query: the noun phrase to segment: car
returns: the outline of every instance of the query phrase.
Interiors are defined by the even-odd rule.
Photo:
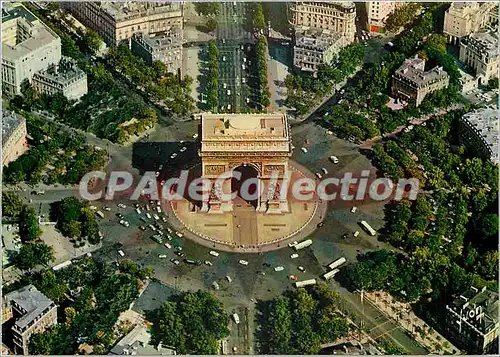
[[[204,264],[208,266],[213,266],[213,264],[209,261],[204,261]]]
[[[159,177],[160,173],[158,170],[156,173],[155,171],[155,176],[158,177]]]
[[[327,175],[328,174],[328,170],[325,168],[321,168],[321,170],[323,173],[323,174]]]
[[[161,207],[160,206],[156,206],[156,211],[159,213],[161,213]]]
[[[119,255],[122,257],[126,256],[125,255],[125,254],[122,250],[118,250]]]
[[[142,217],[140,217],[140,220],[144,222],[147,222],[146,218]]]
[[[284,269],[284,267],[282,266],[277,266],[279,267],[275,267],[274,270],[277,272],[283,271]]]
[[[346,233],[342,235],[342,239],[347,239],[348,238],[348,234]]]
[[[301,149],[303,153],[307,153],[309,151],[304,147],[301,148]]]
[[[128,222],[124,220],[120,220],[120,221],[119,223],[124,226],[127,227],[131,226],[130,225],[129,222]]]
[[[326,133],[328,135],[333,135],[333,132],[331,130],[327,130]]]
[[[353,234],[353,235],[355,238],[359,236],[360,232],[359,231],[355,231]]]
[[[323,116],[326,117],[330,114],[328,111],[326,112],[325,113]]]
[[[88,207],[92,210],[97,210],[97,207],[92,205],[93,206]]]
[[[183,236],[183,234],[177,231],[174,233],[180,238],[184,237]]]
[[[140,227],[139,225],[139,229],[143,231],[147,230],[146,229],[146,227],[141,225]]]
[[[317,228],[320,228],[324,226],[324,222],[320,222],[317,224]]]
[[[172,153],[174,154],[171,154],[170,158],[173,159],[177,156],[177,153]]]
[[[111,208],[106,206],[105,206],[101,208],[103,209],[101,210],[106,211],[111,211]]]
[[[149,204],[146,204],[146,210],[149,211],[150,211],[150,207]]]
[[[164,245],[167,249],[171,249],[173,247],[168,243],[164,243]]]
[[[120,213],[117,213],[117,216],[119,219],[123,219],[124,217],[124,215]]]
[[[197,139],[199,135],[196,133],[192,135],[192,138]]]
[[[225,277],[228,282],[231,283],[232,281],[231,277],[228,275]]]
[[[153,214],[153,218],[156,220],[159,220],[159,216],[157,214]]]
[[[167,218],[163,216],[161,217],[162,221],[166,223],[167,222]]]
[[[176,250],[175,254],[182,258],[182,256],[183,258],[185,254],[183,252],[177,251]]]
[[[150,213],[148,212],[146,212],[146,217],[149,219],[153,218],[152,217]]]
[[[227,93],[228,96],[231,95],[231,89],[230,91],[228,88]]]
[[[296,241],[293,242],[288,244],[289,247],[291,248],[298,244],[298,242]]]
[[[151,224],[149,224],[148,227],[154,231],[157,231],[156,227],[155,227]]]
[[[227,88],[227,84],[225,83],[223,83],[223,89],[226,89]]]
[[[266,274],[266,273],[262,271],[258,271],[257,274],[263,276],[267,275]]]
[[[270,267],[273,266],[269,263],[265,262],[264,261],[263,266],[268,267]]]
[[[171,234],[173,233],[172,229],[169,227],[167,227],[167,232]]]
[[[302,266],[298,266],[297,269],[302,272],[306,272],[306,269]]]
[[[300,256],[296,253],[292,254],[291,253],[290,258],[293,259],[298,258]]]
[[[289,275],[288,278],[289,279],[295,281],[299,280],[297,279],[299,278],[293,275]]]
[[[242,78],[242,83],[245,84],[246,82],[246,78]]]
[[[357,207],[355,206],[353,206],[350,211],[351,213],[355,213],[357,211]]]
[[[226,61],[227,57],[226,59],[226,56],[223,56],[222,60],[225,61]],[[223,42],[224,44],[224,39]]]
[[[175,246],[175,249],[179,251],[182,251],[184,249],[180,246]]]
[[[339,163],[339,159],[335,156],[334,157],[333,155],[329,157],[330,161],[334,163],[334,164],[338,164]]]
[[[158,258],[163,259],[167,258],[167,255],[163,254],[159,254],[158,257]]]
[[[141,214],[142,211],[138,208],[135,209],[135,210],[137,214]]]
[[[239,260],[239,262],[242,266],[243,265],[247,266],[249,264],[248,261],[244,260]]]
[[[322,179],[322,175],[319,173],[315,173],[315,174],[318,179]]]
[[[210,251],[209,254],[215,257],[218,257],[219,255],[219,253],[215,251]]]
[[[169,262],[171,262],[175,265],[179,265],[180,263],[181,262],[173,258],[169,260],[171,261]]]
[[[185,152],[187,150],[187,146],[186,148],[185,146],[181,148],[180,151],[181,152]]]
[[[218,289],[220,288],[218,283],[215,281],[212,283],[212,287],[216,290],[220,290]]]

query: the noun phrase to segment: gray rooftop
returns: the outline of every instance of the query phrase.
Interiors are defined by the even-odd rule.
[[[30,33],[30,37],[14,46],[2,43],[2,57],[12,60],[20,59],[25,57],[35,50],[52,42],[59,39],[59,38],[56,34],[37,19],[34,15],[21,5],[13,7],[9,7],[2,12],[2,23],[12,20],[19,21],[23,21],[24,25]]]
[[[5,109],[2,109],[2,142],[4,146],[16,128],[24,122],[25,118],[16,113],[9,111]]]
[[[180,3],[159,2],[154,2],[146,1],[142,2],[130,1],[124,2],[104,1],[100,3],[101,8],[116,20],[125,20],[129,18],[138,17],[154,14],[172,12],[181,10],[181,6]]]
[[[487,333],[493,329],[498,322],[499,294],[495,292],[485,289],[479,290],[475,287],[471,287],[466,291],[453,301],[450,307],[459,314],[463,309],[468,311],[473,310],[479,312],[480,309],[483,314],[477,313],[478,319],[472,318],[468,315],[467,322],[483,333]]]
[[[499,40],[497,32],[490,31],[492,32],[484,32],[474,33],[465,38],[461,40],[463,43],[469,47],[472,47],[478,51],[486,54],[490,57],[498,57]]]
[[[76,62],[72,59],[67,57],[63,57],[57,65],[51,65],[45,70],[40,71],[35,74],[62,84],[64,86],[70,83],[76,79],[82,78],[86,75],[84,71],[77,66]]]
[[[395,77],[401,78],[405,79],[410,82],[417,87],[422,87],[435,81],[444,79],[448,77],[448,74],[440,67],[435,67],[428,71],[424,71],[425,61],[417,57],[413,57],[406,60],[402,66],[396,70]]]
[[[183,34],[181,28],[174,28],[170,33],[161,35],[137,37],[135,40],[145,47],[147,47],[149,52],[160,51],[167,49],[173,46],[181,46],[183,41]]]
[[[312,50],[323,51],[334,45],[338,45],[340,47],[339,41],[343,40],[342,39],[342,34],[324,29],[313,28],[305,27],[299,27],[295,29],[295,46],[302,48],[307,48]]]
[[[5,299],[8,303],[13,302],[19,306],[24,313],[15,323],[15,325],[22,329],[30,323],[37,317],[41,315],[44,310],[54,305],[54,302],[45,296],[32,285],[27,285],[27,286],[12,292],[6,295]]]
[[[498,114],[498,108],[486,108],[465,114],[461,119],[465,122],[480,135],[483,141],[489,148],[492,156],[491,158],[493,162],[498,162],[499,138],[500,133],[499,129]]]

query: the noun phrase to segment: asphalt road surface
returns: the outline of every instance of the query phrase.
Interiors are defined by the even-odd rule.
[[[219,65],[219,96],[220,112],[235,113],[248,112],[247,100],[250,96],[251,91],[248,85],[249,77],[249,68],[247,60],[248,54],[250,50],[249,44],[252,39],[252,35],[243,29],[244,24],[246,20],[246,4],[241,2],[236,2],[236,6],[232,2],[221,3],[221,12],[217,19],[218,24],[216,33],[217,45],[220,54]]]

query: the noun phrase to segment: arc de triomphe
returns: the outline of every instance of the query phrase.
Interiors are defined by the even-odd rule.
[[[233,211],[233,201],[229,196],[232,191],[231,184],[231,177],[234,170],[240,167],[252,167],[256,173],[262,194],[256,200],[256,208],[257,212],[272,214],[288,213],[290,209],[288,200],[285,194],[280,195],[281,187],[287,187],[282,181],[288,178],[289,170],[289,159],[292,153],[290,131],[286,116],[282,113],[262,114],[222,114],[202,113],[201,118],[201,148],[199,153],[202,163],[202,177],[211,181],[212,185],[211,191],[203,193],[201,212],[214,213],[224,213]]]

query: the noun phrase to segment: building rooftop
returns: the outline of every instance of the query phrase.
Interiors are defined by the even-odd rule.
[[[151,336],[145,326],[141,325],[137,325],[122,339],[110,350],[110,355],[176,355],[176,350],[172,348],[164,347],[160,345],[156,348],[149,344]]]
[[[313,28],[305,27],[297,27],[295,30],[295,47],[303,47],[319,51],[324,51],[330,47],[339,43],[342,39],[342,34],[324,29]]]
[[[322,1],[317,1],[313,2],[298,2],[303,5],[308,5],[324,7],[329,7],[329,8],[333,7],[342,9],[347,10],[349,10],[349,12],[355,11],[355,3],[351,1],[338,1],[334,2]]]
[[[102,9],[116,20],[125,20],[136,17],[145,16],[152,14],[164,13],[166,12],[181,11],[182,7],[181,3],[157,2],[142,2],[130,1],[124,2],[104,1],[100,3]]]
[[[483,141],[490,149],[492,157],[491,156],[492,161],[498,163],[499,138],[500,132],[498,118],[498,108],[486,108],[465,114],[461,119],[468,123],[470,127],[474,129],[481,136]]]
[[[31,52],[56,40],[60,41],[58,36],[51,30],[42,23],[30,12],[23,6],[19,4],[15,6],[8,5],[7,8],[2,9],[2,30],[5,28],[10,21],[16,21],[15,26],[22,26],[24,35],[29,34],[29,36],[21,41],[16,35],[16,44],[2,42],[2,57],[12,60],[23,58],[30,54]],[[7,38],[2,31],[2,36],[3,39]],[[21,32],[16,30],[16,33]]]
[[[163,34],[154,36],[148,36],[136,37],[135,39],[150,51],[159,51],[167,49],[174,45],[182,45],[183,40],[183,36],[182,29],[178,28],[173,28],[171,32],[167,34]]]
[[[424,71],[425,64],[425,60],[418,58],[417,56],[407,59],[401,67],[396,70],[395,75],[396,77],[403,78],[412,83],[417,87],[422,87],[432,82],[446,78],[449,75],[440,67],[435,67],[428,71]]]
[[[16,3],[4,3],[2,9],[2,23],[12,20],[12,19],[23,18],[30,22],[34,22],[38,20],[30,11],[20,4]]]
[[[5,296],[5,300],[8,302],[13,302],[20,307],[20,309],[24,312],[21,318],[16,321],[15,325],[22,329],[32,322],[37,317],[41,315],[44,310],[54,305],[54,302],[45,296],[32,285],[28,285],[10,293]]]
[[[202,126],[202,141],[219,141],[232,140],[236,139],[240,141],[245,140],[255,141],[272,139],[275,140],[285,141],[289,140],[289,130],[287,120],[285,115],[281,113],[265,114],[219,114],[203,113],[201,118]]]
[[[499,40],[497,32],[489,31],[491,32],[483,32],[473,33],[461,41],[468,47],[474,47],[477,51],[486,53],[490,57],[498,57]]]
[[[84,77],[86,75],[84,71],[77,66],[76,62],[72,59],[67,57],[63,57],[57,65],[51,65],[45,70],[37,72],[36,75],[41,76],[45,78],[59,83],[63,85],[63,86],[70,83],[75,79]]]
[[[451,303],[450,307],[457,313],[461,315],[466,322],[483,333],[486,333],[494,329],[498,322],[499,297],[498,293],[486,289],[486,287],[480,290],[472,286],[467,291],[462,294]]]
[[[25,118],[14,112],[9,111],[5,109],[2,109],[2,142],[4,146],[10,137],[17,127],[19,127],[25,120]]]

